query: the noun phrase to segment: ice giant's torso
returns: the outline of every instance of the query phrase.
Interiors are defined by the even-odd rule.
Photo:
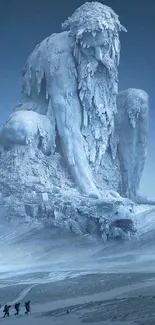
[[[67,68],[70,72],[71,81],[72,83],[72,75],[75,74],[77,81],[77,91],[81,105],[82,122],[81,127],[81,131],[83,135],[85,143],[85,151],[97,183],[101,188],[112,188],[119,191],[121,180],[118,157],[116,153],[117,147],[117,139],[115,133],[115,137],[111,137],[114,131],[114,117],[117,112],[116,102],[117,90],[117,75],[110,77],[105,66],[100,66],[91,79],[87,74],[88,70],[78,71],[79,68],[73,55],[74,47],[74,39],[70,37],[68,32],[63,32],[58,34],[54,34],[48,37],[36,46],[34,50],[29,57],[24,72],[23,81],[22,102],[17,106],[15,110],[33,110],[40,114],[46,115],[49,117],[53,127],[53,147],[55,144],[55,118],[50,95],[50,87],[52,87],[52,79],[62,63],[60,58],[65,52],[68,57],[68,64]],[[66,116],[66,119],[70,120],[71,117]],[[62,71],[62,79],[63,77],[63,67],[61,67]]]

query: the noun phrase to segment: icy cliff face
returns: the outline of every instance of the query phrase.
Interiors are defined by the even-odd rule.
[[[64,32],[52,35],[39,44],[29,56],[23,74],[22,100],[16,107],[1,131],[0,138],[1,167],[0,172],[2,197],[6,196],[4,206],[14,215],[12,211],[12,200],[14,196],[15,207],[22,206],[19,214],[36,216],[49,215],[51,222],[68,227],[74,231],[82,218],[79,228],[83,233],[90,232],[91,224],[93,220],[92,232],[99,234],[104,237],[107,219],[110,229],[120,230],[128,234],[133,228],[133,202],[122,198],[119,194],[136,201],[139,184],[146,156],[148,120],[148,96],[143,90],[131,89],[118,94],[118,69],[120,54],[119,32],[126,30],[120,23],[118,17],[112,9],[97,2],[89,2],[81,6],[63,25]],[[48,203],[44,212],[44,204],[38,209],[41,192]],[[112,235],[118,231],[108,230],[108,234]],[[125,230],[124,223],[119,220],[125,220],[127,227]],[[84,212],[78,212],[79,205]],[[30,204],[31,208],[24,208]],[[72,227],[68,225],[73,221]],[[32,198],[28,193],[33,193]],[[88,198],[83,202],[83,197]],[[11,178],[7,177],[10,172]]]

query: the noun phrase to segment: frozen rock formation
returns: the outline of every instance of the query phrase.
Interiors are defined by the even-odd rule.
[[[22,100],[17,106],[2,129],[0,134],[1,152],[1,166],[0,170],[1,184],[1,191],[7,213],[14,214],[11,202],[14,202],[16,212],[21,205],[19,215],[29,214],[33,216],[50,215],[49,221],[53,224],[68,227],[75,232],[92,232],[105,234],[105,220],[108,220],[108,227],[124,229],[124,219],[128,225],[126,231],[133,229],[133,225],[131,221],[133,217],[132,202],[127,199],[137,200],[137,193],[144,165],[147,149],[148,111],[148,96],[144,91],[136,89],[130,89],[118,94],[118,70],[120,55],[120,49],[119,32],[127,30],[120,24],[119,18],[112,9],[98,2],[88,2],[76,10],[73,14],[62,26],[64,31],[59,34],[54,34],[42,41],[32,52],[27,61],[23,74]],[[43,207],[39,208],[41,192],[43,194]],[[46,205],[46,213],[42,213]],[[95,220],[91,226],[91,218]]]

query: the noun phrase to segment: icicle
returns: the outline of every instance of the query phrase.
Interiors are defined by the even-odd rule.
[[[94,143],[90,151],[90,157],[89,155],[90,159],[89,157],[91,163],[95,163],[96,159],[96,149]]]
[[[87,127],[88,125],[88,114],[86,110],[84,108],[83,110],[83,123],[84,127]]]
[[[117,150],[119,142],[119,136],[114,132],[110,138],[110,146],[113,160],[115,160],[117,154]]]
[[[95,138],[96,140],[100,139],[101,135],[101,131],[100,128],[96,128],[95,131]]]
[[[46,89],[46,97],[47,101],[49,99],[49,95],[47,87]]]

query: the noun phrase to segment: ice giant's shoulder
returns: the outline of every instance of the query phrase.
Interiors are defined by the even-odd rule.
[[[38,96],[42,89],[42,83],[45,77],[46,81],[46,85],[45,85],[47,93],[46,94],[47,100],[50,92],[47,88],[48,86],[48,81],[54,76],[56,72],[60,67],[60,60],[61,54],[66,53],[71,54],[72,49],[71,44],[72,46],[72,40],[69,36],[67,31],[57,34],[53,34],[44,40],[39,44],[35,48],[28,58],[24,71],[23,82],[23,95],[32,97],[35,92]],[[33,89],[33,82],[36,82],[35,87],[37,89]]]

